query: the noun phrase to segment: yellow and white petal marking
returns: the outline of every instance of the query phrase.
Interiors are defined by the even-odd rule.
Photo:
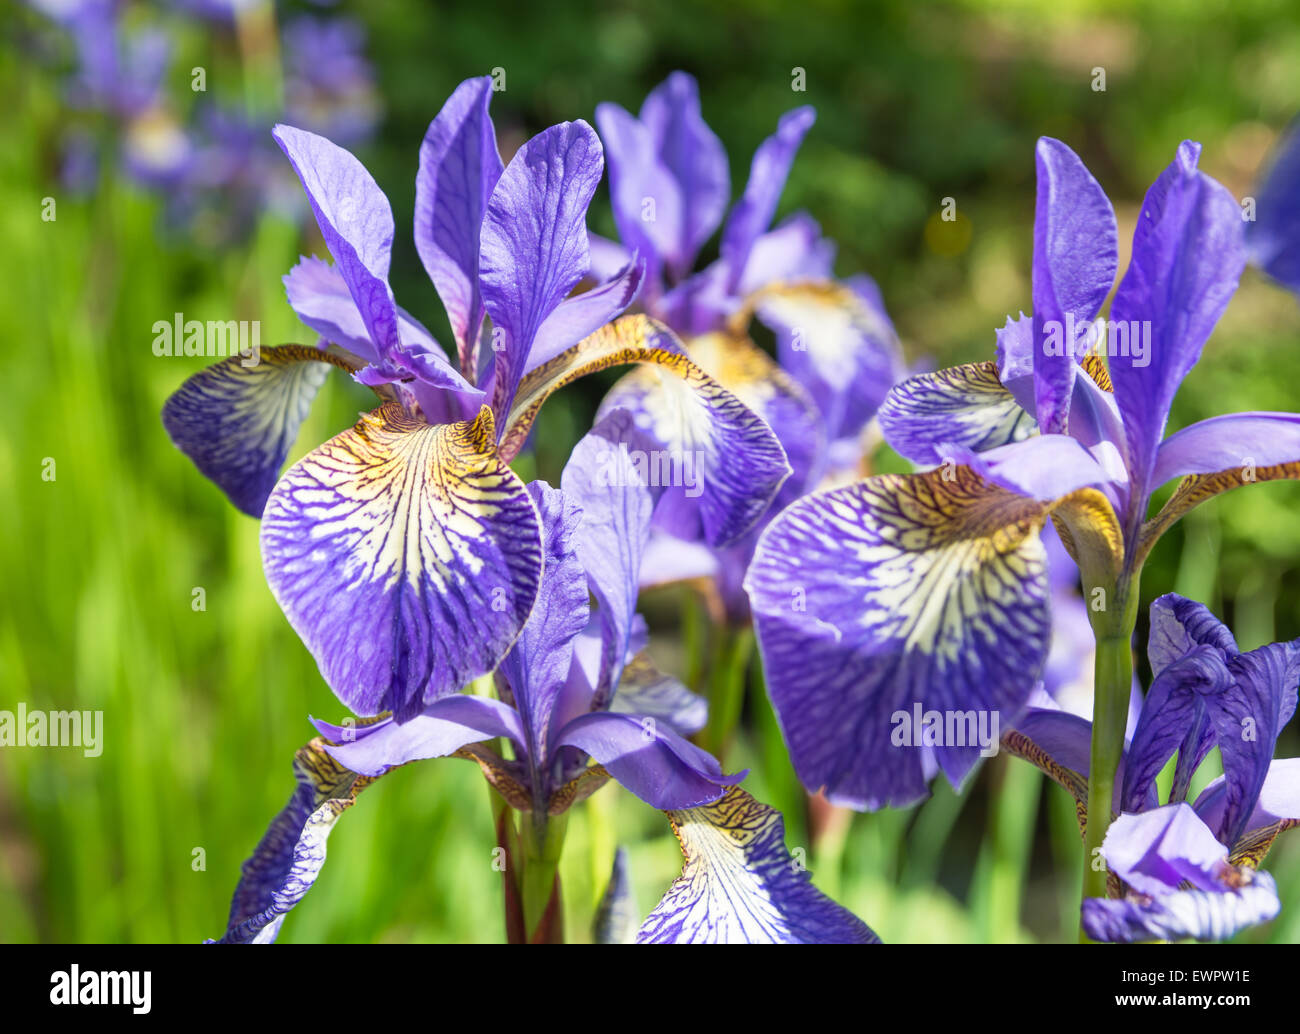
[[[257,356],[234,355],[193,375],[167,401],[161,414],[164,425],[176,446],[245,513],[259,517],[310,406],[331,365],[350,371],[355,368],[339,351],[296,345],[262,348]]]
[[[690,391],[661,392],[672,411],[664,411],[663,420],[673,419],[683,448],[702,458],[704,467],[697,497],[704,535],[711,545],[726,545],[743,535],[765,511],[791,470],[779,441],[763,419],[682,353],[680,344],[667,328],[641,314],[616,320],[526,376],[521,383],[500,446],[501,456],[511,459],[523,443],[542,404],[551,394],[582,376],[609,367],[634,363],[647,364],[675,378]]]
[[[264,566],[272,591],[338,697],[358,715],[392,709],[400,721],[416,713],[422,704],[456,691],[495,667],[514,641],[536,598],[543,563],[538,514],[523,483],[496,454],[491,410],[484,406],[475,421],[433,426],[407,416],[398,404],[389,402],[313,452],[288,471],[268,500],[261,533]]]
[[[796,768],[805,786],[859,807],[905,806],[927,793],[919,741],[894,743],[894,715],[920,704],[923,710],[965,715],[990,723],[1008,724],[1028,696],[1046,659],[1050,636],[1045,550],[1038,534],[1050,508],[987,483],[965,467],[916,475],[883,475],[799,500],[773,521],[762,535],[746,580],[770,692]],[[981,747],[967,740],[929,746],[955,785],[979,758]]]
[[[900,454],[919,463],[940,463],[945,459],[935,447],[946,444],[963,446],[978,452],[1027,438],[1038,431],[1034,417],[1024,410],[1001,382],[994,362],[982,362],[962,365],[908,378],[890,391],[880,409],[880,424],[887,441]]]
[[[867,424],[902,371],[901,352],[894,329],[881,312],[874,311],[852,288],[826,280],[775,284],[761,290],[746,303],[778,336],[778,354],[782,366],[812,394],[834,438],[856,435]]]
[[[759,802],[739,787],[732,787],[719,801],[707,806],[668,813],[686,858],[682,873],[638,931],[638,943],[878,943],[878,939],[866,924],[813,887],[809,873],[791,857],[784,843],[784,823],[779,812]]]

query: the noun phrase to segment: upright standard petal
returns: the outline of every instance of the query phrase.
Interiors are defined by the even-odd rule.
[[[815,110],[808,105],[786,112],[779,121],[776,132],[761,143],[752,160],[749,178],[742,196],[733,207],[724,226],[720,250],[722,260],[726,264],[728,289],[734,291],[742,279],[752,249],[757,239],[771,224],[791,166],[805,135],[815,121]]]
[[[646,258],[651,283],[658,283],[664,264],[669,263],[678,271],[683,271],[681,242],[684,236],[683,200],[679,185],[670,170],[659,160],[655,138],[649,129],[619,105],[607,102],[597,106],[596,120],[609,160],[611,202],[620,237],[626,247]]]
[[[993,362],[962,365],[911,377],[890,389],[879,411],[881,429],[889,445],[903,456],[921,464],[939,464],[945,459],[935,446],[956,444],[977,452],[1022,440],[1037,432],[1036,421],[1003,385]]]
[[[1238,203],[1224,187],[1197,169],[1200,146],[1185,140],[1172,163],[1148,190],[1135,231],[1130,264],[1112,303],[1111,320],[1142,336],[1146,347],[1118,350],[1108,359],[1116,399],[1123,417],[1138,500],[1144,501],[1153,484],[1157,452],[1176,390],[1199,358],[1203,346],[1236,289],[1245,261],[1243,223]]]
[[[395,225],[389,203],[371,175],[353,155],[321,136],[288,126],[278,124],[272,134],[294,168],[304,188],[325,241],[354,300],[381,359],[390,359],[400,345],[396,306],[387,280]]]
[[[1265,272],[1293,292],[1300,293],[1300,193],[1296,190],[1300,182],[1300,120],[1296,120],[1284,131],[1269,159],[1269,167],[1264,179],[1255,189],[1255,219],[1246,226],[1246,239],[1250,260]]]
[[[457,344],[462,372],[475,376],[477,343],[485,312],[479,285],[480,231],[490,197],[503,171],[489,110],[493,81],[487,76],[465,80],[458,86],[429,127],[421,147],[416,184],[414,239],[420,258],[445,307]]]
[[[676,71],[647,95],[640,112],[640,120],[651,136],[659,160],[672,176],[678,188],[681,210],[680,233],[674,247],[667,255],[670,268],[679,277],[691,267],[701,247],[718,227],[726,208],[730,193],[730,178],[727,157],[722,142],[702,118],[697,81],[687,73]]]
[[[815,888],[809,873],[787,851],[782,815],[737,787],[711,806],[668,812],[685,857],[683,871],[639,929],[637,943],[879,943],[879,939],[866,924]]]
[[[525,439],[542,404],[554,392],[586,374],[614,366],[635,363],[649,364],[681,381],[685,389],[675,396],[692,428],[690,455],[677,456],[679,479],[690,473],[695,484],[704,537],[712,545],[726,545],[739,539],[766,510],[790,471],[783,449],[766,422],[684,355],[680,344],[666,327],[643,315],[623,316],[528,375],[522,382],[501,439],[500,455],[512,459]],[[688,460],[699,464],[689,473],[679,468]]]
[[[194,462],[199,471],[218,485],[240,511],[259,518],[314,398],[332,365],[351,371],[352,365],[335,351],[299,345],[287,345],[261,349],[257,357],[233,356],[188,378],[166,402],[161,419],[174,444]]]
[[[1060,141],[1045,137],[1039,140],[1036,151],[1037,181],[1032,288],[1033,298],[1034,348],[1033,363],[1037,420],[1046,433],[1065,432],[1076,365],[1074,328],[1082,332],[1098,312],[1113,283],[1117,266],[1117,232],[1114,212],[1103,190],[1075,153]],[[1050,348],[1052,334],[1061,348]]]
[[[397,404],[387,404],[313,452],[288,471],[268,501],[261,532],[263,562],[270,588],[339,699],[362,716],[391,709],[400,721],[413,717],[427,703],[456,691],[497,665],[517,636],[536,599],[542,566],[542,546],[537,511],[525,487],[494,451],[495,434],[490,411],[485,406],[475,421],[434,427],[405,415]]]
[[[542,579],[533,611],[514,645],[503,661],[499,671],[508,684],[524,725],[526,754],[534,770],[541,771],[546,764],[554,704],[569,675],[573,654],[573,639],[586,628],[589,615],[588,583],[577,548],[579,524],[586,520],[579,501],[539,480],[528,486],[541,518],[544,558]]]
[[[242,869],[242,876],[232,900],[228,929],[217,943],[274,943],[286,915],[309,891],[325,862],[327,839],[337,818],[355,802],[356,797],[372,780],[342,766],[326,753],[326,744],[318,737],[296,752],[293,766],[298,783],[286,806],[273,821]]]
[[[628,656],[633,630],[639,585],[641,557],[645,549],[658,492],[651,484],[647,464],[656,444],[637,429],[629,413],[619,410],[603,418],[574,448],[562,474],[561,485],[565,496],[582,509],[581,529],[574,542],[575,553],[599,605],[598,616],[602,630],[602,660],[592,708],[601,710],[608,702]]]
[[[484,304],[503,340],[494,340],[495,357],[493,410],[499,420],[509,410],[538,332],[546,319],[586,274],[589,263],[586,211],[603,172],[603,156],[597,134],[583,121],[556,124],[528,141],[509,163],[491,194],[482,227],[479,267]]]
[[[1023,707],[1047,657],[1050,635],[1046,554],[1038,533],[1049,508],[984,482],[966,468],[910,476],[881,475],[845,488],[805,497],[783,512],[764,532],[745,580],[771,697],[796,769],[805,786],[839,803],[865,809],[912,804],[927,793],[922,748],[931,749],[954,786],[962,780],[981,754],[980,728],[996,749],[998,726],[1010,726]],[[934,712],[943,728],[936,740],[913,715]]]

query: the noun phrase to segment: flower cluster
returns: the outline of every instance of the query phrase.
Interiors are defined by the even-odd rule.
[[[652,663],[640,589],[679,579],[708,583],[725,635],[752,623],[770,695],[797,774],[807,790],[859,811],[917,803],[940,771],[957,788],[998,745],[1037,766],[1075,796],[1088,861],[1080,923],[1093,940],[1220,939],[1278,913],[1276,884],[1259,866],[1277,834],[1300,821],[1300,759],[1273,761],[1279,734],[1296,709],[1300,639],[1245,651],[1204,605],[1170,594],[1151,603],[1147,692],[1133,675],[1142,564],[1164,531],[1202,500],[1244,484],[1300,476],[1300,414],[1230,413],[1166,434],[1175,395],[1231,298],[1248,259],[1295,287],[1297,143],[1288,141],[1260,195],[1260,223],[1247,231],[1236,199],[1199,168],[1200,145],[1185,141],[1146,194],[1118,288],[1118,228],[1110,201],[1077,155],[1056,139],[1038,141],[1031,314],[1006,320],[991,360],[911,376],[874,282],[834,276],[834,247],[806,213],[772,222],[813,109],[789,111],[759,148],[734,203],[724,146],[703,119],[695,80],[676,72],[647,96],[638,115],[602,103],[595,119],[551,125],[502,161],[490,112],[492,79],[466,79],[433,118],[419,150],[413,240],[454,336],[447,350],[397,302],[388,280],[396,225],[386,195],[347,149],[366,112],[344,100],[331,134],[282,123],[272,134],[304,190],[330,258],[305,257],[283,277],[289,304],[318,341],[265,349],[255,366],[232,357],[193,376],[166,402],[162,420],[174,443],[245,513],[260,520],[263,567],[273,595],[351,718],[328,724],[296,755],[297,788],[244,867],[223,942],[268,942],[315,881],[334,822],[368,784],[405,763],[452,756],[476,762],[494,791],[509,937],[515,942],[561,939],[558,868],[567,810],[612,780],[670,818],[686,857],[682,875],[633,935],[647,941],[876,941],[863,921],[820,893],[786,849],[781,815],[752,798],[719,760],[735,699],[705,698]],[[581,376],[628,365],[553,484],[522,481],[511,467],[548,398]],[[375,408],[281,473],[308,409],[332,366],[375,393]],[[350,34],[312,26],[301,37],[347,72],[318,83],[305,65],[290,104],[365,76]],[[599,926],[603,940],[630,937],[619,855]],[[589,234],[586,214],[607,167],[617,242]],[[875,426],[915,473],[870,475],[869,434]],[[1216,749],[1224,771],[1188,803],[1199,768]],[[756,321],[776,338],[775,357],[750,337]],[[717,260],[696,268],[703,247],[720,230]],[[1153,494],[1175,478],[1180,485],[1153,516]]]

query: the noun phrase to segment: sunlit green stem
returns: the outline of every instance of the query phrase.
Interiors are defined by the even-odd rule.
[[[1121,578],[1114,591],[1111,606],[1091,614],[1096,643],[1094,699],[1084,856],[1083,897],[1107,897],[1107,872],[1099,850],[1110,825],[1116,773],[1122,756],[1132,681],[1132,638],[1137,616],[1138,582],[1136,575]]]
[[[567,816],[547,817],[533,813],[522,817],[519,834],[522,871],[519,878],[525,927],[529,943],[561,943],[563,939],[563,920],[558,869],[566,830]]]
[[[703,746],[721,760],[741,715],[745,695],[746,675],[754,641],[753,628],[719,625],[716,629],[716,641],[709,681],[709,714]]]

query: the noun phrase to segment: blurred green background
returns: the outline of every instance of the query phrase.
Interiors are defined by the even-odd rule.
[[[103,710],[104,752],[92,759],[73,749],[0,749],[0,941],[195,941],[220,934],[240,864],[290,792],[292,751],[312,734],[305,717],[343,714],[263,584],[255,522],[236,513],[170,444],[157,418],[165,397],[206,361],[152,355],[156,319],[261,319],[263,343],[311,339],[285,303],[279,277],[320,242],[283,217],[264,218],[247,244],[220,249],[202,233],[163,229],[158,199],[108,171],[91,197],[65,196],[57,178],[60,131],[67,122],[57,66],[25,43],[46,28],[43,18],[18,8],[0,57],[0,232],[3,236],[0,472],[8,495],[0,517],[0,708]],[[793,170],[780,213],[806,208],[840,244],[838,271],[876,276],[911,359],[945,364],[992,356],[994,328],[1029,303],[1034,139],[1050,133],[1077,149],[1114,200],[1126,243],[1142,193],[1186,136],[1205,144],[1202,167],[1244,196],[1277,132],[1300,105],[1300,17],[1288,0],[957,3],[698,0],[688,5],[571,2],[498,11],[483,3],[377,0],[338,8],[365,22],[385,113],[379,138],[357,151],[392,200],[398,227],[393,282],[398,299],[447,341],[445,317],[410,242],[414,171],[423,130],[459,80],[502,67],[507,81],[492,107],[505,156],[529,134],[613,99],[632,109],[673,68],[698,76],[705,115],[730,151],[734,194],[743,184],[752,150],[790,106],[812,102],[819,116]],[[1081,855],[1071,801],[1024,764],[1002,756],[983,766],[961,796],[939,783],[932,801],[907,811],[854,816],[811,806],[794,781],[768,706],[753,694],[729,766],[753,765],[750,792],[786,811],[788,844],[806,848],[816,882],[892,941],[1073,940]],[[383,779],[338,823],[321,880],[284,926],[282,941],[497,941],[503,932],[487,791],[475,767],[455,760],[410,766]],[[1232,626],[1243,648],[1300,634],[1300,485],[1274,483],[1199,508],[1159,545],[1142,582],[1146,600],[1171,589],[1204,600]],[[1172,426],[1239,409],[1300,409],[1300,314],[1295,299],[1250,272],[1179,398]],[[610,785],[572,815],[563,872],[570,937],[584,938],[617,842],[629,845],[639,912],[648,913],[681,864],[664,817]],[[189,68],[207,66],[211,89],[257,105],[267,68],[249,68],[222,34],[177,20],[181,49],[167,80],[180,109],[191,102]],[[572,387],[545,411],[528,473],[554,480],[608,380]],[[1300,834],[1270,856],[1285,906],[1279,919],[1243,940],[1300,939]],[[367,395],[332,377],[306,424],[293,458],[353,421]],[[660,665],[681,673],[681,590],[647,595]],[[589,222],[614,235],[604,187]],[[958,221],[937,219],[943,197],[956,200]],[[55,222],[41,220],[42,198],[59,200]],[[1278,753],[1300,753],[1300,739],[1289,729]],[[791,92],[793,69],[805,69],[807,93]],[[193,588],[205,588],[206,611],[191,609]]]

